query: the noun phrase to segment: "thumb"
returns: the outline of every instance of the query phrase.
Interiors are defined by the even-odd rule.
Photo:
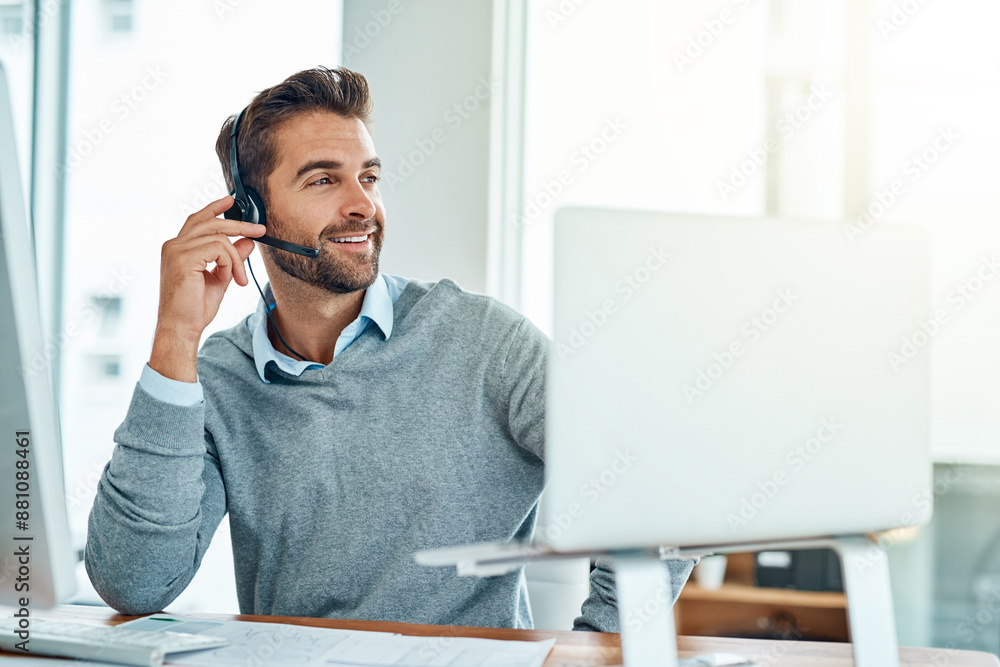
[[[252,239],[244,237],[237,240],[233,243],[234,246],[237,250],[241,259],[245,261],[253,251],[255,246],[255,242]]]
[[[245,262],[254,249],[255,244],[253,240],[245,237],[236,240],[233,244],[238,253],[240,260],[239,264],[234,267],[233,275],[238,285],[245,286],[249,284],[249,280],[247,274],[247,270]]]

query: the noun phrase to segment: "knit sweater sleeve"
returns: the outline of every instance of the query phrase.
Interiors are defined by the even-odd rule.
[[[187,408],[156,400],[137,385],[125,419],[114,435],[116,444],[110,463],[104,469],[89,520],[85,559],[86,569],[97,592],[109,605],[123,614],[145,614],[163,609],[187,587],[197,570],[214,533],[227,508],[218,458],[213,455],[211,438],[205,430],[205,402]]]
[[[620,619],[616,598],[614,573],[610,561],[598,558],[590,577],[590,593],[582,606],[581,615],[574,620],[574,630],[606,632],[621,632]],[[693,568],[696,561],[692,560],[671,559],[662,562],[668,573],[671,589],[671,605],[676,601]]]
[[[510,432],[515,442],[540,458],[544,460],[545,374],[549,339],[527,319],[522,319],[512,338],[504,360],[503,369],[504,386],[503,390],[507,405],[507,415]]]

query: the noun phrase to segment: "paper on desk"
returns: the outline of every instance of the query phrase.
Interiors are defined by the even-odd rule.
[[[402,635],[378,636],[369,636],[359,633],[331,649],[325,657],[327,666],[363,667],[419,667],[423,666],[458,667],[540,667],[555,643],[554,639],[536,642],[497,640],[461,637],[418,637]]]
[[[353,635],[352,631],[286,624],[237,621],[214,621],[167,614],[156,614],[148,617],[128,622],[122,625],[145,631],[167,631],[203,634],[229,639],[231,643],[224,647],[169,655],[164,664],[171,665],[238,667],[309,667],[322,664],[324,655],[332,648]],[[387,633],[370,633],[376,635],[391,635]]]
[[[313,667],[319,665],[326,667],[540,667],[555,643],[555,639],[537,642],[495,640],[461,637],[416,637],[382,632],[354,631],[285,624],[238,621],[212,621],[166,614],[158,614],[124,624],[140,630],[200,633],[229,639],[231,644],[225,647],[170,656],[166,664],[172,665],[240,667]]]

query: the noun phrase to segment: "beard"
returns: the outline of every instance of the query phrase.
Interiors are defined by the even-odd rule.
[[[368,288],[378,278],[380,253],[383,237],[383,225],[374,219],[359,223],[354,220],[343,225],[331,225],[324,229],[318,240],[310,239],[292,238],[284,221],[269,216],[266,225],[270,236],[310,247],[319,247],[319,254],[315,259],[263,245],[262,249],[278,268],[287,275],[335,294],[349,293]],[[332,243],[328,239],[334,236],[348,235],[352,232],[363,233],[374,225],[376,229],[371,235],[372,249],[365,253],[339,253],[332,248]]]

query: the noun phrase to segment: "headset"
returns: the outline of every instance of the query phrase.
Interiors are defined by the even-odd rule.
[[[259,224],[266,224],[265,208],[261,198],[255,190],[244,187],[238,168],[237,135],[244,109],[235,117],[230,134],[230,163],[234,189],[230,194],[234,199],[234,205],[224,212],[224,218]],[[319,253],[317,249],[303,246],[264,235],[255,239],[260,242],[282,250],[313,258],[317,257]],[[262,300],[265,304],[265,312],[282,344],[303,362],[308,360],[286,343],[280,333],[271,311],[275,308],[276,303],[268,303],[257,281],[248,257],[247,266]]]
[[[239,171],[238,163],[237,136],[241,118],[247,109],[243,108],[236,117],[232,125],[230,135],[230,165],[234,188],[230,195],[234,197],[234,205],[223,214],[226,219],[237,220],[258,224],[266,225],[266,214],[262,199],[255,190],[244,186]],[[266,234],[256,239],[257,241],[278,249],[312,258],[318,257],[319,253],[318,249],[305,246],[278,239]]]

